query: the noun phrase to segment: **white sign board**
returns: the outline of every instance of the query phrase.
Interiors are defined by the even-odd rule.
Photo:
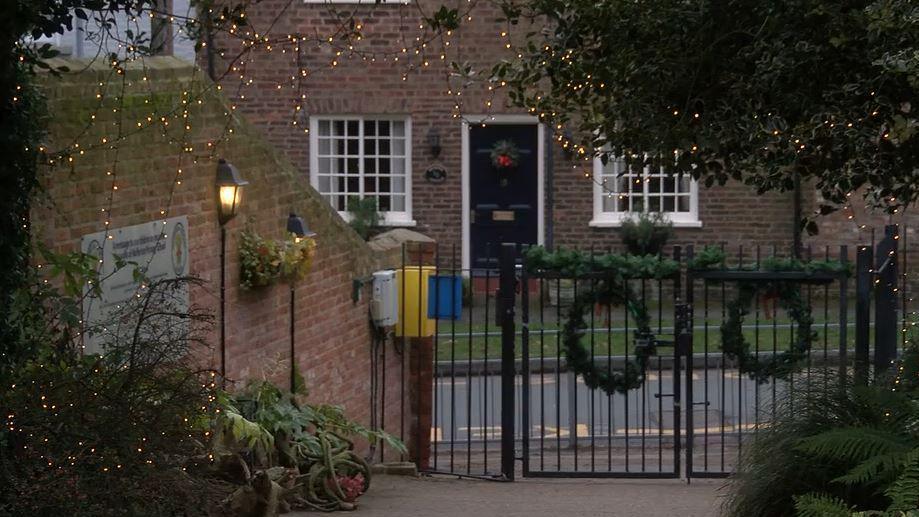
[[[140,277],[135,276],[135,271],[142,273],[143,281],[150,283],[187,276],[189,271],[188,224],[186,215],[143,224],[90,234],[83,236],[81,246],[82,252],[101,258],[99,273],[100,283],[99,296],[84,296],[83,311],[85,333],[83,342],[86,353],[97,353],[101,351],[100,326],[110,324],[114,313],[122,308],[139,293],[141,286]],[[178,297],[179,310],[188,310],[187,288]],[[128,263],[122,267],[118,267],[119,262]]]

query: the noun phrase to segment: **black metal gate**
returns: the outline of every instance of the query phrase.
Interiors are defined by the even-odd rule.
[[[680,476],[681,455],[682,381],[681,349],[688,345],[688,307],[680,301],[679,275],[664,279],[625,279],[626,286],[641,299],[625,301],[645,304],[652,317],[653,343],[643,343],[658,350],[650,360],[645,381],[638,388],[610,394],[586,386],[582,378],[571,371],[564,358],[562,334],[566,306],[579,291],[597,289],[597,283],[616,273],[607,271],[571,276],[536,272],[529,274],[525,266],[520,277],[521,346],[522,474],[533,477],[616,477],[671,478]],[[636,323],[624,307],[609,305],[594,307],[583,340],[589,342],[591,366],[612,373],[637,356]],[[678,260],[680,252],[678,247],[674,254]]]
[[[882,371],[896,355],[898,337],[906,324],[907,303],[904,255],[898,262],[897,253],[905,245],[895,227],[888,227],[880,243],[857,248],[853,282],[844,274],[765,271],[761,266],[765,257],[783,255],[774,248],[738,248],[718,270],[691,270],[692,247],[674,247],[672,258],[681,264],[679,273],[661,279],[637,278],[624,280],[652,315],[650,326],[656,352],[649,360],[646,379],[639,387],[611,395],[589,388],[566,364],[562,337],[568,303],[579,290],[592,289],[609,271],[566,276],[529,270],[521,264],[519,245],[502,245],[495,268],[462,271],[469,279],[468,305],[464,300],[462,318],[437,323],[433,343],[435,362],[431,424],[418,432],[432,436],[426,471],[512,480],[518,475],[534,477],[632,477],[636,478],[723,477],[734,471],[743,448],[774,416],[773,402],[787,396],[793,399],[816,368],[837,367],[844,374],[866,379],[873,362],[875,371]],[[756,382],[721,353],[720,329],[738,281],[796,282],[811,308],[819,339],[813,342],[802,367],[786,378]],[[609,371],[622,371],[625,362],[635,357],[638,344],[633,316],[621,306],[607,305],[592,309],[581,342],[589,346],[591,365]],[[757,297],[742,327],[756,354],[767,357],[786,351],[797,330],[794,322]],[[825,259],[848,260],[848,249],[803,249],[803,261]],[[446,268],[438,257],[435,274],[460,275],[454,250]]]

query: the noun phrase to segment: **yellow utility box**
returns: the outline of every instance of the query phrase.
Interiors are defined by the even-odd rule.
[[[433,336],[435,329],[435,321],[428,317],[429,278],[434,275],[436,268],[432,266],[406,266],[396,270],[396,287],[398,291],[398,301],[399,305],[398,320],[395,326],[395,335],[401,337],[428,337]]]

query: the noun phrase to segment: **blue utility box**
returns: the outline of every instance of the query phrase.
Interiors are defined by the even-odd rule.
[[[434,319],[453,319],[457,320],[461,318],[462,308],[462,277],[449,275],[433,275],[428,278],[428,317]]]

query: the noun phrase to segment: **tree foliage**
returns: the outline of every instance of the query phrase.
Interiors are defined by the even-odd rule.
[[[919,118],[919,6],[908,0],[785,0],[781,1],[733,0],[721,2],[653,0],[502,0],[502,7],[509,26],[543,27],[527,33],[515,59],[501,62],[492,69],[493,81],[505,84],[511,101],[550,122],[556,129],[573,130],[572,142],[580,156],[622,156],[634,166],[659,165],[671,172],[691,174],[709,186],[737,178],[755,187],[759,192],[791,190],[797,176],[811,179],[825,200],[820,212],[827,213],[846,205],[854,192],[861,192],[870,204],[894,212],[919,198]]]

